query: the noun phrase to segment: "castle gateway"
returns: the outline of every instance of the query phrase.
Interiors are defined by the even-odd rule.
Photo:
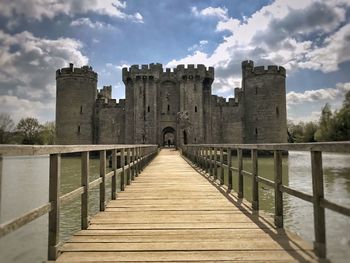
[[[213,143],[278,143],[287,142],[285,68],[276,66],[254,67],[253,61],[242,61],[242,88],[235,88],[234,97],[227,100],[212,94],[212,85],[214,78],[214,67],[207,68],[203,65],[187,65],[179,65],[173,69],[163,69],[162,64],[134,65],[129,68],[123,68],[122,75],[125,86],[126,99],[120,99],[118,103],[111,96],[112,91],[111,86],[105,86],[101,91],[97,90],[97,74],[88,65],[77,69],[70,63],[70,67],[57,70],[56,75],[57,90],[56,107],[56,118],[57,144],[144,144],[173,145]]]

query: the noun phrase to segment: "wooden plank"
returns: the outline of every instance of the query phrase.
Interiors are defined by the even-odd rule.
[[[51,211],[49,212],[48,223],[48,259],[52,260],[56,259],[58,254],[59,240],[60,218],[60,186],[61,164],[61,156],[58,154],[51,154],[50,157],[49,180],[49,201],[51,204]]]
[[[325,209],[321,205],[321,200],[324,199],[323,173],[322,158],[322,152],[316,151],[311,151],[311,164],[312,176],[313,198],[314,221],[314,225],[315,239],[314,246],[316,253],[316,255],[322,258],[326,258],[326,237],[325,214]]]
[[[259,186],[257,178],[258,176],[258,153],[256,149],[252,149],[254,150],[251,150],[252,171],[252,209],[256,211],[259,210]]]
[[[121,161],[120,159],[122,171],[120,175],[120,185],[121,191],[124,191],[125,189],[125,150],[123,149],[121,149],[120,155]]]
[[[111,182],[111,199],[114,200],[117,198],[117,187],[116,183],[117,179],[117,151],[118,150],[114,149],[112,151],[112,157],[111,155],[112,161],[112,166],[113,174]]]
[[[46,203],[48,204],[43,205],[28,212],[21,216],[7,222],[0,224],[0,238],[10,233],[27,224],[47,213],[51,210],[51,203]]]
[[[226,260],[230,262],[238,261],[245,262],[249,260],[254,261],[259,260],[265,262],[277,260],[292,260],[302,262],[310,262],[315,261],[316,263],[317,258],[307,251],[298,250],[296,251],[274,251],[272,254],[271,251],[219,251],[212,250],[208,251],[190,251],[148,252],[142,252],[138,251],[132,252],[85,252],[66,252],[62,254],[58,261],[66,261],[64,260],[85,262],[90,261],[113,261],[111,262],[120,261],[137,261],[141,262],[154,261],[160,261],[164,262],[175,261],[182,261],[187,262],[190,260],[200,260],[213,261]]]
[[[81,157],[81,185],[84,187],[84,191],[81,197],[81,229],[87,229],[89,225],[89,172],[90,174],[89,167],[89,152],[82,152]]]
[[[100,211],[104,211],[105,210],[106,202],[106,162],[106,150],[102,150],[101,152],[100,150],[100,177],[102,180],[101,184],[100,185],[99,199],[100,201]]]
[[[276,227],[283,228],[283,194],[280,189],[280,188],[283,184],[282,183],[282,152],[280,151],[274,151],[274,183],[275,181],[274,187],[274,191],[275,211],[275,215],[274,219]]]
[[[243,186],[243,172],[242,174],[243,166],[243,160],[242,149],[239,149],[238,147],[237,151],[238,167],[238,196],[239,198],[243,198],[244,195],[243,194],[244,189]]]
[[[287,239],[276,241],[271,239],[269,240],[260,240],[255,239],[251,240],[241,240],[219,241],[176,242],[166,242],[150,243],[142,242],[138,243],[134,242],[125,243],[121,242],[116,243],[112,242],[106,242],[102,243],[96,242],[70,242],[63,245],[61,249],[62,252],[69,251],[137,251],[141,252],[146,251],[205,251],[211,250],[220,251],[233,251],[252,250],[257,251],[262,250],[266,251],[271,250],[275,251],[278,250],[286,251],[293,250],[312,250],[312,246],[305,246],[301,248],[299,244],[291,243]]]

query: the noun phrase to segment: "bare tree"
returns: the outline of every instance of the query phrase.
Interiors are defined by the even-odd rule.
[[[3,144],[10,143],[11,137],[14,130],[15,125],[13,120],[12,119],[9,114],[5,113],[1,113],[0,116],[0,144]]]

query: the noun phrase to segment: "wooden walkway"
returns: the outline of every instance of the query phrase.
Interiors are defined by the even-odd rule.
[[[77,232],[61,249],[62,253],[57,260],[63,262],[90,261],[101,262],[105,261],[128,262],[232,262],[236,261],[247,262],[264,262],[317,261],[311,246],[295,235],[282,230],[276,230],[271,223],[260,215],[252,213],[248,207],[233,196],[224,194],[223,188],[211,182],[188,164],[180,155],[178,151],[170,150],[162,150],[159,154],[143,171],[124,192],[118,193],[118,199],[109,202],[106,211],[97,213],[91,220],[91,224],[88,229]]]

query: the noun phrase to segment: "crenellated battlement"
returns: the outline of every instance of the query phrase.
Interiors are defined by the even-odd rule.
[[[124,99],[120,99],[118,103],[116,99],[115,99],[98,98],[97,100],[96,98],[96,106],[98,109],[107,108],[124,108],[125,106],[125,101]]]
[[[261,66],[254,66],[254,62],[250,60],[247,60],[242,62],[242,68],[243,76],[247,77],[252,76],[268,74],[274,74],[279,75],[286,76],[286,71],[284,67],[275,65]]]
[[[92,67],[86,65],[79,68],[75,68],[73,63],[70,63],[69,66],[70,67],[59,69],[56,71],[56,78],[63,77],[72,77],[73,75],[79,77],[86,77],[94,79],[97,81],[98,76],[96,72],[94,72]]]
[[[195,64],[190,64],[186,66],[184,65],[179,65],[175,68],[163,68],[162,64],[157,63],[153,63],[148,65],[133,65],[128,68],[126,67],[122,69],[123,81],[125,81],[129,78],[134,79],[139,79],[158,78],[163,77],[181,80],[188,79],[196,79],[205,78],[214,79],[214,68],[212,67],[207,68],[203,64],[193,65]]]

